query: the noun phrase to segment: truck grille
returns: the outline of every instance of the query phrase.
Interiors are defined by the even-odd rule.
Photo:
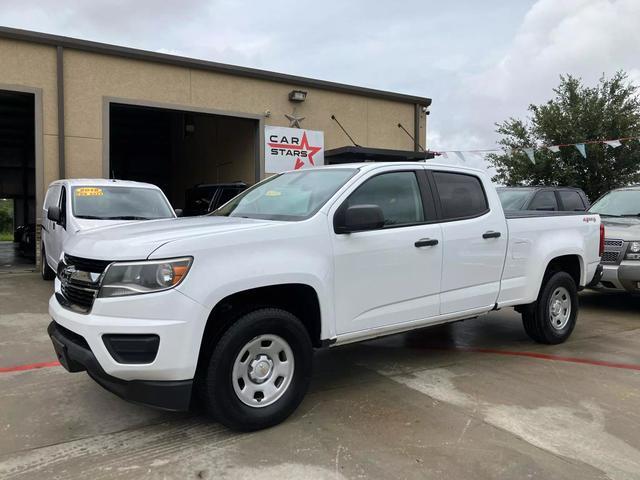
[[[604,264],[615,264],[619,263],[621,256],[623,252],[624,242],[623,240],[615,239],[610,239],[606,238],[604,244],[605,242],[605,247],[603,255],[600,261]]]
[[[103,273],[106,268],[111,262],[109,261],[89,259],[72,256],[65,254],[65,265],[74,265],[76,269],[87,272],[98,273]]]
[[[65,255],[64,259],[64,263],[59,269],[58,277],[61,283],[61,293],[65,301],[64,306],[83,313],[90,311],[100,288],[100,281],[101,275],[111,262],[107,261],[88,259]]]

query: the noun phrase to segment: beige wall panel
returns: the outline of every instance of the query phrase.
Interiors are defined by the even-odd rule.
[[[102,178],[102,141],[97,139],[74,137],[66,137],[66,174],[67,178]]]
[[[56,48],[5,39],[0,39],[0,84],[16,85],[43,89],[43,127],[44,133],[57,134],[57,94],[56,71]]]
[[[58,135],[43,135],[43,157],[44,161],[43,178],[43,187],[45,191],[49,184],[55,180],[59,179],[58,164]]]
[[[65,50],[65,135],[95,138],[102,138],[102,119],[103,97],[115,97],[136,100],[178,104],[189,104],[189,69],[183,68],[71,50]]]
[[[404,104],[378,99],[369,99],[368,104],[368,142],[367,146],[378,148],[389,148],[396,149],[413,150],[414,146],[413,140],[403,131],[397,126],[400,122],[413,136],[414,124],[414,104]]]
[[[358,144],[367,145],[367,117],[368,99],[363,96],[346,94],[316,89],[300,88],[308,92],[307,101],[297,104],[288,101],[288,92],[301,87],[253,79],[247,79],[209,72],[193,70],[192,75],[192,101],[199,106],[260,115],[268,110],[272,115],[264,120],[266,125],[288,126],[289,122],[284,115],[294,112],[298,115],[306,117],[301,126],[310,129],[325,131],[325,145],[327,149],[351,144],[349,140],[331,118],[332,113],[336,116]]]

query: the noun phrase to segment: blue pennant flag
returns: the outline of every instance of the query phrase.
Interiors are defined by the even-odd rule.
[[[586,147],[584,143],[577,143],[579,144],[575,144],[576,149],[580,152],[583,157],[586,158]]]

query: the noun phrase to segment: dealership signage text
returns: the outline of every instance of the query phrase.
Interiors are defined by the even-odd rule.
[[[282,127],[266,126],[265,131],[265,173],[278,173],[289,170],[295,170],[312,167],[324,164],[324,133],[320,131]]]

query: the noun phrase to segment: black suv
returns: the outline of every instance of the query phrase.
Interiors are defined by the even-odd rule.
[[[499,187],[497,189],[504,211],[528,210],[551,211],[586,211],[590,206],[589,200],[585,193],[579,188],[567,187]]]
[[[199,184],[187,190],[185,194],[185,207],[181,216],[194,216],[207,214],[215,210],[220,206],[224,204],[237,195],[248,188],[247,184],[243,182],[234,182],[230,183],[206,184]]]

